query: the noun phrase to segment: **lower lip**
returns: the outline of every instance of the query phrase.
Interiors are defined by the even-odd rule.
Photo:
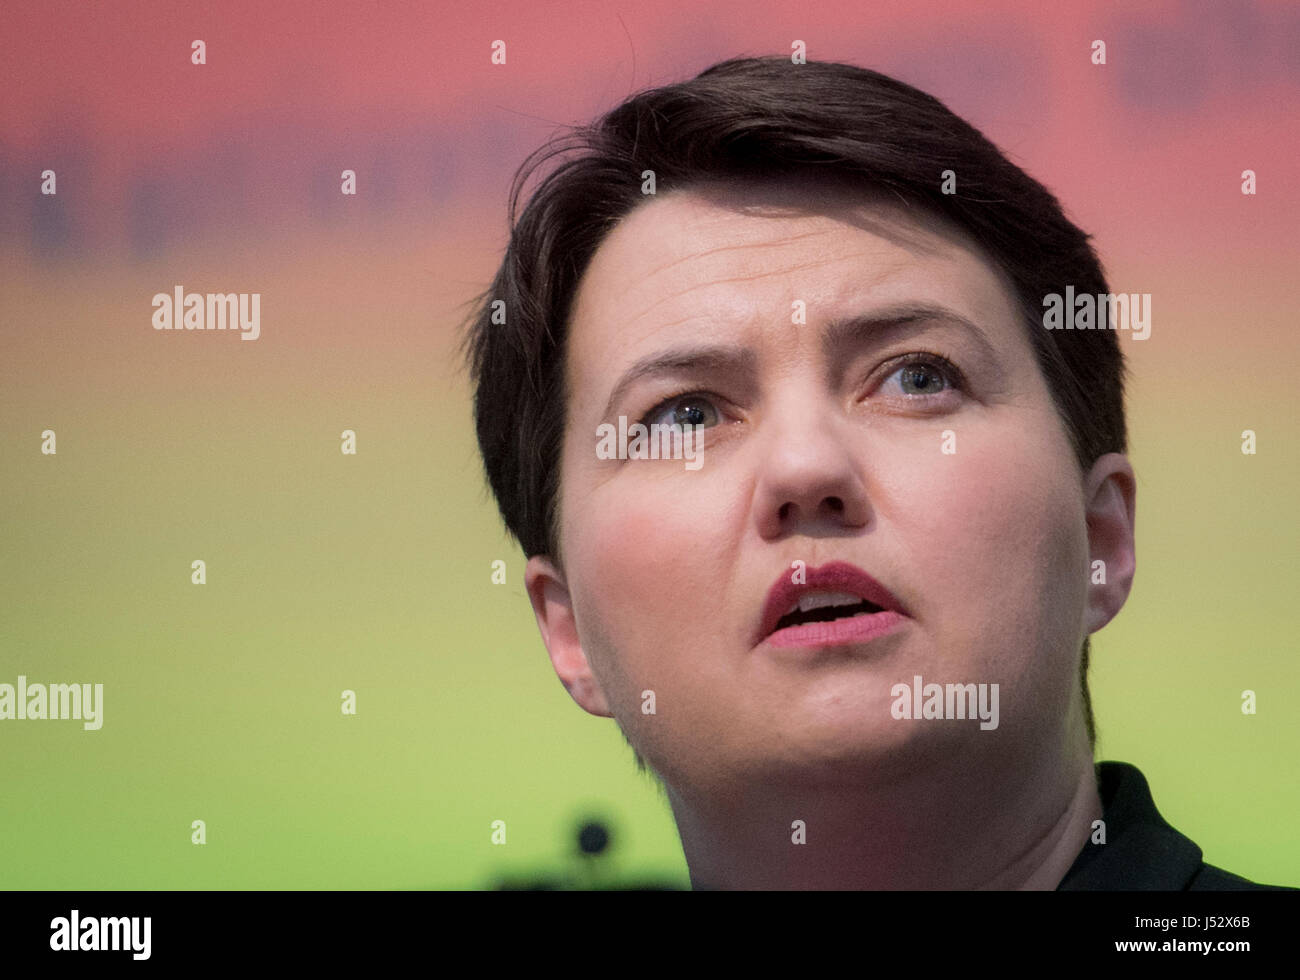
[[[893,632],[908,618],[893,610],[886,610],[875,614],[855,616],[843,619],[788,627],[771,634],[766,642],[775,647],[823,647],[862,643]]]

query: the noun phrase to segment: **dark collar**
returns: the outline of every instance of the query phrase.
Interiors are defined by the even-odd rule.
[[[1119,762],[1100,762],[1095,767],[1103,811],[1105,843],[1096,843],[1090,838],[1056,890],[1186,890],[1203,865],[1201,848],[1165,822],[1156,808],[1146,779],[1135,766]]]
[[[1096,764],[1099,795],[1102,801],[1106,843],[1093,843],[1090,838],[1059,885],[1059,891],[1088,890],[1111,891],[1130,890],[1236,890],[1269,888],[1203,863],[1201,848],[1162,819],[1153,801],[1146,778],[1134,765],[1110,761]]]

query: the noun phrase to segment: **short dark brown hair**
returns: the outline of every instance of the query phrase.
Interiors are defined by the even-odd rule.
[[[846,64],[765,57],[725,60],[689,80],[636,94],[590,125],[570,130],[530,154],[514,177],[509,200],[510,242],[492,285],[477,300],[465,333],[465,353],[472,377],[477,435],[488,479],[506,525],[528,555],[558,555],[557,509],[565,403],[566,332],[573,295],[592,256],[612,228],[643,200],[643,172],[653,170],[657,192],[726,180],[828,180],[890,195],[946,218],[974,238],[1013,284],[1023,315],[1024,326],[1083,473],[1103,454],[1126,451],[1123,357],[1115,330],[1045,330],[1042,321],[1044,298],[1071,285],[1079,295],[1110,292],[1088,235],[1072,224],[1053,194],[1005,157],[989,140],[932,96],[878,72]],[[1096,735],[1087,682],[1090,643],[1086,637],[1081,652],[1080,680],[1089,740],[1095,749]],[[522,211],[519,207],[526,184],[551,163]],[[955,194],[941,189],[948,170],[957,184]]]

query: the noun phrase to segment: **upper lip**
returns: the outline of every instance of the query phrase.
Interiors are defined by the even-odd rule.
[[[773,633],[778,622],[802,596],[811,593],[839,592],[857,596],[883,608],[907,615],[901,604],[888,590],[865,571],[850,563],[837,561],[817,567],[808,567],[802,577],[806,580],[795,584],[791,570],[784,571],[769,590],[756,642],[760,642]]]

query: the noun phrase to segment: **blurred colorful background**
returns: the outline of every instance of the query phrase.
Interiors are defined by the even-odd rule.
[[[1141,766],[1165,818],[1203,847],[1207,861],[1259,881],[1300,886],[1297,476],[1299,423],[1300,7],[1249,2],[1061,3],[440,2],[428,3],[7,3],[0,61],[0,682],[103,682],[104,727],[87,733],[77,721],[0,723],[0,887],[13,889],[472,888],[571,869],[577,822],[598,817],[612,835],[603,873],[611,880],[689,883],[668,806],[612,725],[574,706],[550,668],[522,587],[523,555],[506,537],[481,475],[455,332],[470,299],[489,284],[507,239],[506,191],[523,157],[564,125],[586,122],[639,89],[688,77],[729,56],[786,53],[801,39],[811,60],[847,61],[889,73],[940,97],[1058,195],[1075,221],[1093,234],[1115,290],[1152,293],[1152,337],[1120,337],[1130,357],[1132,456],[1139,478],[1139,575],[1128,607],[1093,640],[1092,694],[1100,732],[1098,756]],[[151,296],[179,285],[197,292],[261,292],[261,337],[152,330]],[[341,430],[357,431],[358,455],[339,453]],[[190,584],[193,559],[208,562],[207,586]],[[357,691],[357,715],[340,715],[342,690]],[[42,430],[56,430],[58,455],[41,455]],[[356,170],[357,195],[340,194],[342,170]],[[191,821],[206,821],[207,845],[191,845]],[[506,820],[507,845],[491,844],[491,821]],[[1257,455],[1240,452],[1242,430],[1257,432]],[[1244,169],[1257,172],[1258,195],[1241,194]],[[57,172],[57,195],[39,192],[45,169]],[[206,65],[191,65],[192,40],[206,42]],[[1258,714],[1242,715],[1244,689],[1257,692]],[[1093,40],[1107,41],[1107,64],[1091,63]],[[507,64],[491,64],[492,41],[506,41]],[[506,561],[506,585],[491,584],[494,560]]]

